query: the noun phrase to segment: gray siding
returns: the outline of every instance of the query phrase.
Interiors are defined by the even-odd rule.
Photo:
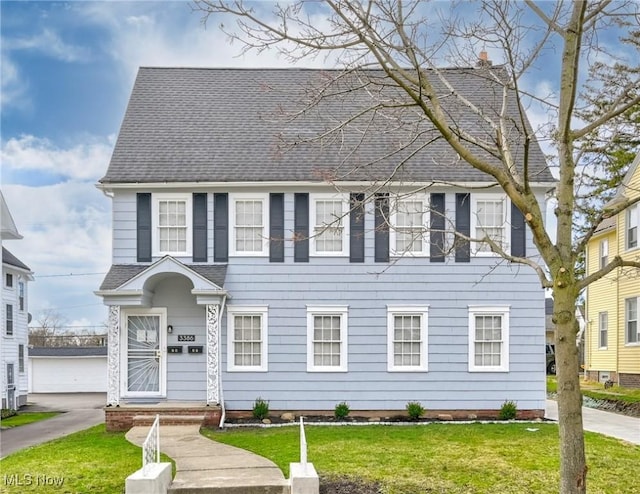
[[[520,409],[543,409],[545,404],[544,327],[544,293],[535,274],[524,266],[511,266],[494,258],[472,258],[470,263],[455,263],[451,254],[444,263],[431,263],[428,258],[392,260],[390,264],[374,263],[373,210],[369,204],[365,221],[365,263],[350,263],[348,258],[310,258],[309,263],[293,263],[293,242],[285,242],[285,263],[270,263],[268,258],[230,257],[225,285],[232,305],[268,305],[269,343],[267,372],[227,372],[226,313],[222,317],[222,375],[226,405],[230,409],[250,409],[257,396],[269,400],[272,409],[332,409],[339,401],[348,401],[352,409],[403,409],[408,401],[419,401],[429,409],[496,409],[506,400],[516,400]],[[468,305],[510,305],[510,371],[506,373],[468,373]],[[348,305],[348,373],[307,373],[307,347],[306,305]],[[387,308],[389,304],[428,305],[428,372],[387,372]],[[178,283],[172,278],[156,287],[153,305],[168,308],[168,323],[175,328],[168,345],[177,344],[177,334],[196,334],[197,344],[204,344],[205,309],[196,305],[188,282]],[[203,401],[205,395],[205,355],[168,355],[167,399]],[[113,262],[119,264],[135,263],[135,192],[117,192],[113,201],[114,240]],[[290,236],[293,229],[293,189],[285,189],[285,236]],[[449,218],[454,217],[456,188],[433,190],[446,193],[445,207]],[[209,260],[213,260],[213,196],[209,197]],[[527,253],[534,253],[531,237],[527,231]]]

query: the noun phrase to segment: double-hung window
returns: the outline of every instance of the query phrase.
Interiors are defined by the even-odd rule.
[[[399,256],[407,254],[413,256],[428,256],[428,237],[427,233],[429,221],[428,204],[424,196],[413,195],[401,198],[394,201],[390,215],[390,243],[392,255]]]
[[[348,306],[320,306],[312,307],[308,306],[307,311],[307,372],[347,372],[347,350]]]
[[[428,371],[428,347],[427,343],[428,327],[428,307],[396,306],[387,306],[388,358],[388,371]]]
[[[169,255],[189,256],[192,252],[192,196],[188,194],[165,193],[167,194],[153,194],[153,215],[154,249],[156,256]]]
[[[268,371],[268,306],[227,306],[227,328],[228,336],[227,343],[228,371],[264,372]]]
[[[471,227],[471,234],[474,239],[481,240],[487,237],[497,244],[501,249],[508,252],[510,239],[510,228],[508,228],[510,220],[510,209],[508,200],[504,195],[498,194],[472,194]],[[486,242],[475,242],[473,245],[473,252],[479,256],[488,256],[497,255],[492,252],[490,244]]]
[[[604,239],[600,241],[599,248],[599,266],[602,270],[608,263],[609,247],[609,243],[608,239]]]
[[[19,310],[24,312],[25,308],[25,284],[23,281],[19,281],[18,284],[18,292]]]
[[[268,194],[233,194],[231,198],[231,210],[230,214],[231,220],[230,238],[231,243],[230,254],[238,256],[268,256],[268,233],[269,229],[268,220]]]
[[[310,198],[310,222],[312,230],[311,235],[311,254],[317,256],[348,256],[348,224],[349,204],[347,196],[340,194],[312,194]]]
[[[634,205],[627,209],[626,216],[626,239],[625,244],[627,250],[634,249],[638,247],[638,232],[640,224],[640,215],[639,210],[640,206],[638,204],[634,204]]]
[[[640,327],[638,321],[638,308],[640,297],[636,297],[634,298],[629,298],[625,300],[625,312],[626,344],[640,344]]]
[[[505,306],[487,307],[479,307],[469,306],[469,372],[508,372],[509,368],[509,307]]]
[[[599,328],[599,348],[606,349],[608,345],[608,312],[600,312],[598,316]]]
[[[18,347],[18,369],[20,373],[24,373],[25,371],[25,345],[23,344],[19,344]]]
[[[13,305],[9,304],[6,304],[5,309],[5,332],[6,336],[13,336],[14,333],[13,328],[13,321],[14,323],[13,314]]]

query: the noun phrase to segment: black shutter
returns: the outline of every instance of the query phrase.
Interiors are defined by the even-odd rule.
[[[296,193],[294,196],[294,262],[309,262],[309,193]]]
[[[228,229],[229,225],[228,212],[228,194],[224,193],[216,193],[214,196],[214,262],[228,262],[228,238],[229,234]]]
[[[269,239],[270,249],[270,262],[284,262],[284,193],[270,193],[270,235]]]
[[[444,250],[445,246],[445,216],[445,193],[434,193],[430,195],[430,226],[431,230],[430,237],[430,262],[445,262],[445,254]]]
[[[526,230],[524,217],[515,204],[511,203],[511,255],[521,257],[526,257]]]
[[[374,258],[375,262],[389,262],[389,226],[388,222],[389,216],[389,198],[388,194],[376,194],[375,202],[374,225],[375,229]]]
[[[458,193],[456,196],[456,231],[468,237],[470,236],[471,202],[470,194],[466,193]],[[459,237],[456,237],[455,242],[455,258],[456,262],[470,262],[470,244],[468,240],[465,240]]]
[[[137,231],[137,262],[152,262],[152,222],[151,199],[151,193],[137,193],[137,210],[136,215],[137,221],[136,225]]]
[[[193,193],[193,262],[208,262],[207,241],[207,193]]]
[[[365,219],[364,200],[365,196],[361,193],[352,193],[350,196],[350,262],[357,263],[364,262],[365,258],[364,223]]]

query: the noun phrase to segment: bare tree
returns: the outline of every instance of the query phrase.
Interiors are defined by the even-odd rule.
[[[343,70],[329,73],[322,87],[309,88],[306,106],[297,117],[312,110],[323,99],[343,96],[357,81],[372,103],[358,114],[336,116],[333,127],[314,136],[313,140],[342,139],[345,127],[358,125],[361,133],[386,131],[362,124],[370,116],[386,114],[389,132],[396,125],[415,129],[409,142],[380,159],[396,159],[398,174],[411,155],[439,140],[444,140],[462,161],[492,178],[523,214],[542,261],[511,256],[489,238],[481,239],[508,261],[528,265],[538,273],[542,287],[552,289],[555,301],[556,345],[561,463],[560,493],[586,493],[586,471],[578,367],[576,302],[583,288],[619,267],[640,268],[640,262],[614,257],[608,265],[586,277],[577,270],[580,258],[600,221],[618,213],[637,201],[621,200],[593,214],[579,235],[575,235],[580,196],[588,195],[576,189],[583,175],[594,172],[593,158],[598,152],[584,152],[586,143],[605,140],[625,112],[635,111],[640,104],[638,3],[612,0],[560,2],[510,1],[505,0],[451,3],[444,14],[429,2],[390,0],[364,1],[328,0],[322,3],[299,1],[279,5],[233,1],[197,0],[194,7],[203,12],[205,21],[220,13],[236,21],[221,28],[245,50],[275,50],[293,62],[324,55]],[[533,135],[524,113],[526,109],[540,108],[551,119],[539,130],[553,148],[552,160],[558,179],[555,192],[557,225],[554,236],[547,232],[541,207],[531,185],[537,179],[528,172]],[[481,48],[489,50],[503,58],[500,69],[486,71],[486,77],[502,88],[503,106],[490,114],[460,94],[441,67],[446,64],[469,66]],[[483,135],[471,133],[457,119],[469,113],[487,130]],[[506,106],[516,103],[520,119],[510,118]],[[535,82],[543,74],[549,88],[537,88]],[[596,111],[588,111],[595,101],[602,106]],[[329,181],[340,179],[335,173],[326,177]],[[586,71],[597,62],[598,70]]]

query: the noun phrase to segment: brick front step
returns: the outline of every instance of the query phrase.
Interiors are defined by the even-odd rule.
[[[160,426],[175,425],[189,425],[193,424],[202,425],[205,419],[205,415],[189,415],[167,414],[160,413]],[[151,426],[155,419],[155,415],[135,415],[133,418],[133,426]]]

